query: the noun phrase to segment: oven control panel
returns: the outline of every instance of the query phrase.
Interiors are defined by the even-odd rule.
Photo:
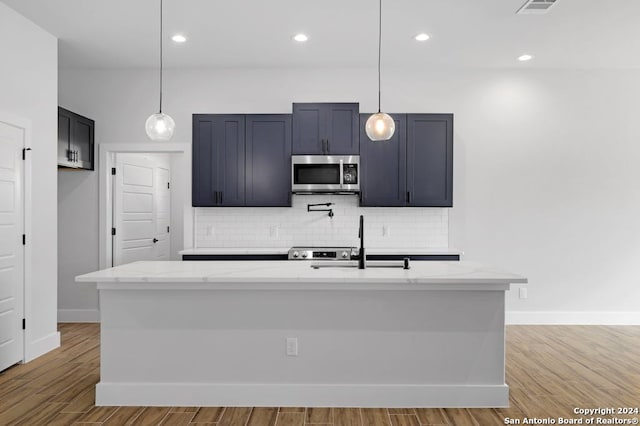
[[[356,255],[354,247],[294,247],[289,250],[288,255],[288,260],[351,260]]]

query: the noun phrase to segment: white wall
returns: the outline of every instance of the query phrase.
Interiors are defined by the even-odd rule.
[[[605,322],[623,321],[640,323],[640,313],[634,302],[639,299],[640,253],[640,166],[640,128],[636,117],[640,116],[640,82],[635,71],[607,70],[420,70],[386,69],[383,82],[383,109],[392,112],[454,112],[454,208],[449,211],[450,246],[464,250],[466,259],[491,263],[530,277],[529,298],[520,301],[512,291],[507,300],[512,321]],[[165,74],[164,110],[177,120],[175,142],[191,141],[191,113],[213,113],[290,112],[292,101],[359,101],[363,112],[374,110],[377,101],[375,69],[262,69],[258,70],[168,70]],[[61,70],[60,104],[80,110],[98,121],[96,138],[99,143],[145,141],[144,119],[157,108],[157,72],[152,70],[65,70]],[[97,217],[97,203],[77,212]],[[97,189],[97,179],[85,189]],[[95,257],[90,247],[85,255]]]
[[[57,78],[57,39],[0,2],[0,55],[2,62],[0,66],[0,110],[29,119],[32,127],[31,143],[32,179],[32,232],[28,239],[32,253],[31,288],[30,297],[25,300],[25,306],[28,317],[26,351],[28,358],[32,358],[59,346],[59,336],[56,322],[57,254],[56,238],[57,234],[56,190]]]

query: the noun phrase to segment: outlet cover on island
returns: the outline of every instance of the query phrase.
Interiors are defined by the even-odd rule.
[[[286,338],[286,352],[287,356],[298,356],[298,342],[297,338]]]
[[[383,237],[387,237],[390,236],[391,232],[391,227],[388,225],[383,225],[382,228],[382,235]]]
[[[519,290],[519,298],[522,299],[527,299],[528,295],[527,287],[520,287]]]

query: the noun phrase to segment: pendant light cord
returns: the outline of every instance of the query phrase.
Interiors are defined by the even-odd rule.
[[[159,113],[162,113],[162,97],[163,83],[162,85],[163,79],[163,0],[160,0],[160,88],[159,109]]]
[[[382,112],[381,111],[381,42],[382,20],[382,0],[379,0],[379,29],[378,52],[378,108],[378,113]]]

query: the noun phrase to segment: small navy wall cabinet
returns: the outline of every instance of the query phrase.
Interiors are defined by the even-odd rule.
[[[291,175],[292,119],[290,114],[266,115],[246,115],[246,206],[291,206]]]
[[[391,114],[396,123],[396,132],[391,140],[386,142],[372,142],[367,138],[364,128],[368,114],[360,114],[361,140],[360,156],[362,172],[360,205],[384,207],[398,206],[419,207],[452,207],[453,159],[453,114]]]
[[[261,206],[290,206],[291,179],[290,175],[291,137],[291,115],[237,115],[215,114],[193,114],[192,205],[196,207]]]
[[[90,170],[94,170],[94,145],[95,121],[60,107],[58,107],[58,167],[71,168]]]
[[[210,206],[243,206],[245,201],[245,115],[204,114],[200,115],[193,114],[192,202],[193,206],[205,207]]]
[[[359,138],[358,121],[359,103],[293,103],[293,154],[298,155],[357,155],[359,151]]]

